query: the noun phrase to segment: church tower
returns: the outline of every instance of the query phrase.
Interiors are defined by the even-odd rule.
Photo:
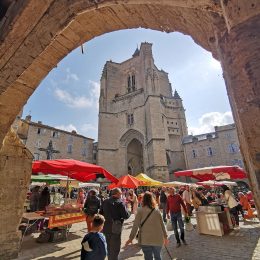
[[[121,63],[117,63],[110,61],[106,62],[103,71],[101,79],[101,86],[99,104],[98,150],[98,164],[105,167],[113,174],[119,177],[128,173],[134,176],[142,172],[158,180],[169,180],[169,171],[177,169],[185,169],[185,164],[184,153],[182,145],[182,138],[187,135],[187,129],[185,115],[185,111],[183,107],[182,101],[176,90],[173,96],[171,85],[166,72],[157,68],[154,63],[152,52],[152,43],[141,43],[140,50],[137,48],[131,58]]]

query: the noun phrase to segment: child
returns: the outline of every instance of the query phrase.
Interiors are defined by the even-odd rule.
[[[91,259],[100,260],[104,260],[107,255],[107,246],[106,241],[104,235],[100,232],[103,228],[105,220],[105,219],[102,215],[96,214],[94,217],[92,227],[89,233],[85,235],[81,244],[82,244],[81,255],[81,260],[93,260]]]

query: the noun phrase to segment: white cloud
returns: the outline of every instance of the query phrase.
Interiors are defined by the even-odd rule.
[[[89,84],[87,87],[89,89],[89,93],[88,97],[81,95],[81,96],[73,94],[72,94],[66,90],[64,90],[60,88],[58,88],[57,85],[52,85],[57,87],[56,88],[54,91],[54,94],[56,98],[60,101],[64,103],[69,107],[74,108],[88,108],[93,107],[97,109],[98,109],[99,103],[98,104],[100,92],[100,84],[97,82],[90,80],[89,81],[88,80]]]
[[[83,96],[73,96],[68,92],[65,90],[64,90],[57,88],[54,92],[54,93],[57,98],[68,106],[74,108],[87,108],[93,106],[93,100]]]
[[[77,128],[72,124],[68,124],[70,125],[63,125],[55,126],[55,128],[70,132],[74,130],[77,132]]]
[[[234,122],[233,119],[232,113],[229,111],[224,113],[217,112],[213,112],[207,113],[203,115],[199,118],[199,126],[197,127],[189,127],[189,134],[191,134],[196,135],[214,131],[214,126],[220,126],[233,123]]]
[[[100,84],[97,82],[90,80],[89,81],[91,90],[91,94],[94,98],[99,99],[100,91]]]
[[[81,131],[83,132],[87,132],[86,133],[92,130],[97,131],[97,126],[91,125],[93,124],[85,123],[87,124],[83,124],[81,127]]]
[[[65,72],[66,70],[65,79],[61,81],[64,83],[69,83],[71,81],[79,81],[79,78],[77,74],[71,72],[70,68],[66,68]]]
[[[89,79],[90,89],[90,95],[96,108],[100,107],[99,106],[99,102],[100,90],[100,84],[97,82],[90,80]]]

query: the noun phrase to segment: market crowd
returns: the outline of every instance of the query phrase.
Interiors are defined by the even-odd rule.
[[[187,185],[177,190],[172,187],[152,188],[144,190],[140,189],[125,189],[115,188],[111,190],[104,188],[99,190],[91,189],[87,191],[83,189],[76,190],[72,189],[69,194],[58,191],[64,197],[68,196],[73,199],[76,199],[78,204],[82,205],[82,209],[86,217],[86,221],[88,232],[82,241],[81,260],[91,259],[102,260],[108,257],[108,260],[117,260],[120,252],[121,244],[121,237],[124,220],[128,219],[132,213],[135,217],[130,235],[125,245],[127,246],[136,240],[140,246],[144,254],[144,259],[149,260],[153,259],[160,260],[162,247],[167,247],[169,242],[167,233],[167,229],[174,231],[176,242],[176,247],[187,246],[185,235],[185,229],[193,227],[190,221],[190,217],[198,210],[200,206],[215,205],[219,205],[224,210],[225,208],[229,210],[232,216],[233,224],[236,229],[239,225],[239,213],[244,218],[249,218],[253,216],[253,209],[252,211],[253,200],[251,192],[246,193],[240,192],[235,195],[225,184],[213,192],[202,188],[197,188]],[[31,211],[44,210],[50,203],[53,190],[49,191],[48,187],[43,188],[40,192],[40,187],[36,186],[30,195],[30,207]],[[54,195],[51,200],[56,200]]]

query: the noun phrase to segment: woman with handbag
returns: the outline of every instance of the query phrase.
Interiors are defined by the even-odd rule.
[[[139,208],[128,240],[125,245],[126,246],[132,243],[138,232],[138,243],[141,247],[144,254],[145,260],[150,260],[154,259],[157,260],[161,260],[160,252],[161,253],[162,246],[168,244],[167,232],[159,209],[158,208],[155,200],[152,193],[146,192],[143,197],[142,204],[142,208]]]

